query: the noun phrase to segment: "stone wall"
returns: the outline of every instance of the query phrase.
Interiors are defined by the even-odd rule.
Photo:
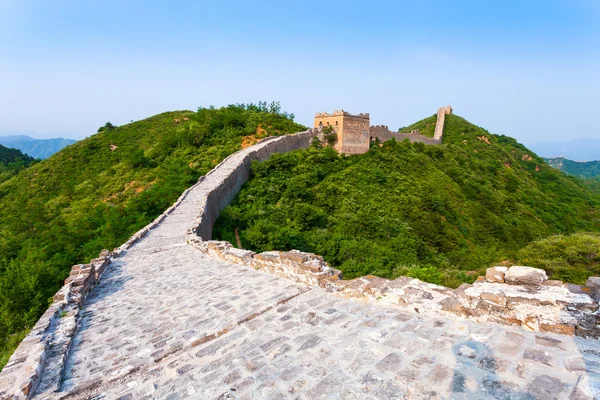
[[[337,151],[346,154],[362,154],[368,151],[372,140],[378,139],[383,142],[395,138],[398,142],[407,139],[411,142],[418,142],[430,145],[436,145],[442,143],[445,115],[452,113],[452,108],[448,106],[438,109],[436,126],[433,138],[420,135],[417,129],[408,134],[390,131],[387,126],[382,125],[370,126],[370,117],[368,113],[353,115],[342,110],[337,110],[330,114],[323,112],[316,113],[314,120],[314,128],[320,130],[325,127],[330,126],[334,128],[337,135],[337,140],[335,147]]]
[[[222,209],[229,204],[249,177],[252,160],[265,160],[274,152],[285,152],[309,147],[315,133],[309,130],[292,135],[264,139],[255,145],[231,155],[181,195],[177,202],[152,222],[133,235],[126,243],[110,252],[106,250],[88,264],[74,265],[63,287],[54,295],[54,301],[20,345],[0,375],[0,399],[27,399],[38,386],[43,372],[54,371],[43,375],[57,378],[39,385],[49,392],[56,391],[63,368],[71,347],[71,342],[78,328],[82,304],[113,259],[128,249],[162,222],[187,196],[192,189],[200,189],[204,195],[197,219],[191,222],[186,237],[188,243],[206,254],[237,264],[260,270],[312,286],[317,286],[343,297],[394,305],[425,314],[440,314],[520,326],[533,331],[548,331],[566,334],[596,337],[600,336],[600,316],[598,310],[600,295],[600,278],[590,278],[586,287],[548,280],[544,271],[526,267],[494,268],[472,285],[465,284],[455,290],[427,283],[408,277],[401,277],[393,281],[373,276],[344,281],[340,271],[330,267],[320,256],[293,250],[288,252],[273,251],[257,254],[251,251],[235,248],[227,242],[211,241],[213,225]]]
[[[446,106],[448,107],[443,107],[438,109],[437,116],[437,120],[435,129],[434,134],[434,139],[437,140],[442,140],[444,126],[445,120],[445,115],[451,114],[452,110],[451,106]]]
[[[416,133],[418,131],[414,131],[410,133],[402,133],[390,131],[387,126],[383,125],[379,125],[375,126],[371,126],[369,134],[371,140],[379,139],[380,141],[384,142],[394,137],[397,141],[402,141],[408,139],[411,143],[418,142],[423,143],[429,145],[436,145],[442,143],[442,136],[438,139],[432,138]]]
[[[223,209],[229,205],[244,183],[249,179],[251,163],[255,160],[264,160],[274,153],[283,153],[294,150],[308,148],[317,131],[309,130],[304,132],[284,136],[268,138],[255,145],[230,156],[206,175],[201,181],[214,174],[219,178],[212,184],[208,184],[206,188],[207,194],[205,198],[193,230],[198,236],[205,240],[211,240],[214,223]]]
[[[349,116],[351,115],[344,116],[343,123],[342,143],[338,151],[345,154],[362,154],[368,151],[370,146],[369,133],[370,120],[368,116],[364,117],[364,113],[358,116]]]
[[[89,293],[101,278],[103,273],[113,259],[128,249],[161,223],[187,196],[190,191],[200,186],[205,186],[207,195],[193,230],[205,239],[210,239],[214,222],[223,208],[229,204],[249,177],[251,162],[255,160],[264,160],[274,153],[281,153],[309,147],[314,136],[313,130],[309,130],[291,135],[267,138],[252,146],[228,157],[193,186],[184,191],[175,203],[152,222],[137,232],[125,243],[112,251],[103,250],[98,258],[92,260],[87,264],[80,264],[73,266],[64,286],[54,295],[54,301],[16,350],[0,374],[0,399],[27,399],[36,391],[50,394],[59,390],[60,380],[71,346],[72,340],[78,330],[81,314],[80,309]],[[212,185],[206,178],[217,175],[218,184]],[[42,373],[45,379],[41,383]]]
[[[274,251],[257,254],[248,250],[234,248],[229,242],[211,241],[213,224],[222,209],[230,203],[244,182],[248,179],[251,161],[255,159],[265,159],[274,151],[282,152],[309,146],[313,136],[312,130],[294,135],[274,138],[232,155],[206,176],[213,176],[210,184],[206,183],[206,195],[197,221],[187,234],[187,242],[206,254],[217,257],[229,262],[261,270],[302,283],[323,288],[340,296],[397,305],[422,313],[453,315],[463,318],[520,326],[530,330],[596,337],[600,336],[600,316],[597,303],[600,299],[600,278],[591,278],[586,286],[573,285],[547,279],[546,273],[542,270],[526,267],[496,267],[489,269],[486,277],[481,277],[472,285],[465,284],[455,290],[406,277],[401,277],[393,281],[373,276],[368,276],[348,281],[341,280],[343,273],[331,267],[319,256],[294,250],[287,252]],[[386,127],[375,127],[384,134],[390,134]],[[421,135],[406,134],[413,137]],[[446,113],[448,108],[440,110]]]

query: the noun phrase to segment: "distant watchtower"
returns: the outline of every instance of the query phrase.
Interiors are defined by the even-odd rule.
[[[369,136],[370,118],[368,113],[362,113],[355,115],[349,113],[342,110],[337,110],[330,114],[324,112],[316,113],[314,120],[314,128],[324,128],[328,126],[332,126],[337,135],[337,141],[334,147],[338,152],[348,154],[361,154],[367,152],[369,149],[370,140]]]

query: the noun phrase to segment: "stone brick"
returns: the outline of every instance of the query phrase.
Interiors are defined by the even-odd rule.
[[[486,272],[486,277],[485,277],[488,282],[497,283],[504,283],[505,281],[505,274],[508,269],[507,267],[499,266],[495,266],[497,267],[492,267],[487,269]]]
[[[586,283],[586,287],[588,287],[592,292],[596,293],[600,293],[600,277],[589,277]]]
[[[498,293],[490,292],[491,293],[486,292],[482,292],[480,296],[482,299],[491,302],[500,306],[506,306],[507,301],[506,296],[503,292],[496,292]]]
[[[567,324],[561,323],[548,324],[546,323],[541,323],[539,326],[540,331],[545,332],[549,332],[573,336],[576,332],[575,326]]]
[[[441,300],[439,304],[441,305],[442,310],[453,313],[457,315],[461,315],[462,313],[462,307],[460,303],[455,299],[451,297],[447,297],[442,300]]]
[[[548,279],[545,270],[530,267],[518,266],[512,266],[506,271],[505,275],[505,279],[506,283],[514,285],[539,285]]]

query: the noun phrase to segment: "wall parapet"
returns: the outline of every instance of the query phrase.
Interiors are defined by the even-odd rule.
[[[419,130],[413,130],[409,133],[404,133],[396,132],[389,130],[387,126],[383,125],[378,125],[374,126],[371,126],[369,132],[371,140],[379,139],[380,141],[384,142],[394,138],[398,141],[402,141],[408,139],[412,143],[418,142],[423,143],[427,145],[437,145],[442,143],[442,139],[441,137],[438,139],[429,137],[419,134]]]
[[[466,318],[480,322],[489,322],[522,327],[528,331],[547,332],[596,338],[600,337],[600,314],[599,310],[600,292],[600,278],[590,278],[586,286],[567,284],[559,281],[547,280],[545,271],[528,267],[515,266],[510,268],[502,267],[489,268],[485,277],[481,277],[472,284],[463,284],[457,290],[425,282],[409,277],[401,277],[391,280],[370,275],[350,280],[342,280],[342,272],[331,267],[318,255],[293,250],[288,252],[272,251],[260,253],[233,247],[228,241],[204,241],[191,231],[187,235],[187,242],[207,255],[289,279],[295,282],[322,288],[340,297],[403,307],[427,315],[440,315]],[[505,275],[513,276],[512,280],[503,280]],[[532,276],[539,278],[537,282],[532,281]]]
[[[294,139],[294,135],[275,138],[265,146],[252,147],[231,156],[207,175],[205,183],[207,191],[196,222],[186,235],[189,244],[206,254],[228,262],[260,270],[290,279],[296,282],[322,288],[339,296],[407,307],[420,313],[441,314],[480,321],[520,326],[529,330],[595,337],[600,336],[600,314],[598,310],[600,297],[600,278],[592,278],[586,287],[549,280],[543,270],[527,267],[496,267],[489,269],[485,277],[481,277],[472,285],[464,284],[455,290],[406,277],[390,280],[373,276],[367,276],[351,280],[342,280],[342,273],[328,265],[320,256],[294,250],[287,252],[272,251],[258,254],[252,251],[236,248],[227,242],[211,240],[213,226],[221,210],[228,205],[249,177],[251,159],[266,159],[273,151],[286,151],[309,146],[310,140],[318,131],[308,131],[295,135],[305,135]],[[419,135],[403,134],[409,137]],[[447,109],[439,109],[446,114]]]

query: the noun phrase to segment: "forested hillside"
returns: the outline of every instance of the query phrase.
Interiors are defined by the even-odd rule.
[[[300,131],[306,128],[293,122],[293,116],[281,112],[277,103],[255,105],[239,105],[218,109],[202,108],[195,112],[187,111],[169,112],[119,127],[108,123],[95,135],[71,145],[53,156],[27,169],[0,185],[0,319],[0,366],[4,365],[11,350],[44,311],[74,264],[85,262],[97,256],[102,249],[111,249],[125,242],[129,236],[151,221],[175,201],[183,191],[230,154],[262,137]]]
[[[581,178],[591,178],[600,177],[600,161],[579,162],[570,160],[563,157],[557,157],[555,158],[545,158],[544,160],[550,165],[568,174],[580,177]]]
[[[558,157],[554,158],[543,158],[550,165],[568,174],[581,178],[588,188],[597,193],[600,194],[600,161],[579,162],[570,160],[563,157]]]
[[[34,162],[33,158],[24,154],[17,149],[9,148],[0,145],[0,183],[15,175],[20,170],[27,167]]]
[[[446,121],[443,144],[438,146],[391,141],[373,144],[368,153],[345,157],[328,148],[314,148],[273,156],[270,160],[253,165],[252,176],[231,205],[224,210],[215,227],[214,237],[236,243],[236,230],[243,247],[257,251],[298,249],[323,255],[330,264],[342,270],[346,279],[371,274],[389,278],[406,275],[454,287],[465,281],[471,281],[493,263],[516,261],[518,251],[533,241],[553,234],[600,230],[599,199],[578,180],[551,167],[542,159],[511,138],[491,134],[455,115],[448,115]],[[554,279],[575,279],[579,284],[589,273],[600,274],[597,264],[592,270],[571,274],[560,268],[552,271]],[[424,130],[435,124],[435,115],[405,129],[420,127]]]

